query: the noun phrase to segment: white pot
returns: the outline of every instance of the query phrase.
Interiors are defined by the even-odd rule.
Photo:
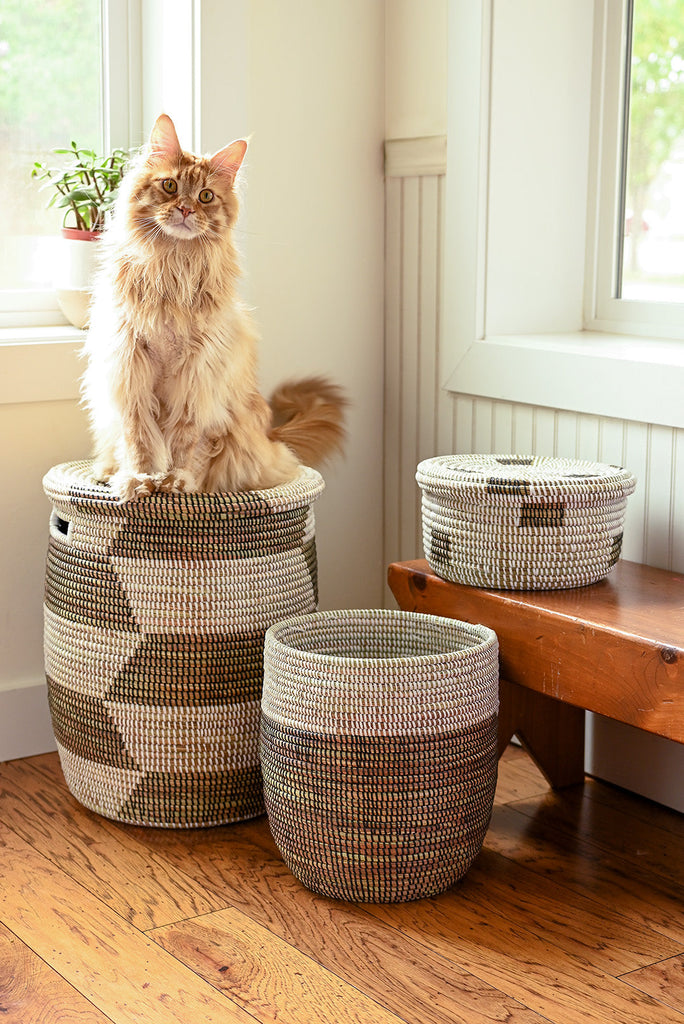
[[[55,269],[54,283],[60,308],[69,321],[79,329],[87,328],[89,317],[89,309],[92,296],[92,286],[97,263],[99,233],[66,229],[62,229],[59,258]]]

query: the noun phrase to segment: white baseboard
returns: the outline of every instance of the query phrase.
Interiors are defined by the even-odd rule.
[[[680,812],[684,812],[684,745],[596,715],[587,715],[585,768],[587,773],[664,805]]]
[[[10,688],[0,689],[0,762],[56,750],[56,744],[51,724],[48,704],[46,683],[44,681],[20,685]]]

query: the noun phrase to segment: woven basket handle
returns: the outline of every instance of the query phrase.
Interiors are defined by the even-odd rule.
[[[52,537],[63,542],[69,539],[71,525],[70,521],[63,518],[56,509],[53,509],[50,518],[50,533]]]

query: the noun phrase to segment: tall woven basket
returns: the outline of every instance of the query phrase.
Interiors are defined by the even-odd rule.
[[[313,612],[318,604],[313,503],[324,487],[320,474],[306,468],[293,483],[266,491],[229,494],[157,494],[122,504],[91,478],[89,462],[55,466],[44,478],[44,489],[53,506],[46,570],[44,648],[50,710],[63,771],[72,794],[87,807],[109,818],[135,824],[182,828],[223,824],[264,813],[263,792],[259,762],[259,714],[263,669],[263,640],[267,627],[286,616]]]
[[[412,900],[441,892],[463,876],[480,850],[490,818],[497,775],[498,643],[489,628],[422,614],[384,610],[324,612],[275,624],[266,634],[261,733],[261,753],[266,806],[274,839],[288,867],[306,887],[328,896],[356,901],[390,902]]]

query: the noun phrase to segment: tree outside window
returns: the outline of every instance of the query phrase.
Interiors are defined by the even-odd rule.
[[[621,279],[618,283],[618,297],[661,302],[684,302],[684,4],[679,0],[632,0],[632,43],[629,70],[627,157],[623,195],[621,253]]]
[[[51,152],[54,147],[68,147],[73,138],[82,147],[102,148],[102,83],[101,0],[3,0],[0,9],[0,201],[3,211],[3,228],[0,244],[0,289],[15,290],[48,288],[51,275],[52,241],[61,223],[61,211],[45,210],[46,197],[30,177],[34,160],[60,162]]]

